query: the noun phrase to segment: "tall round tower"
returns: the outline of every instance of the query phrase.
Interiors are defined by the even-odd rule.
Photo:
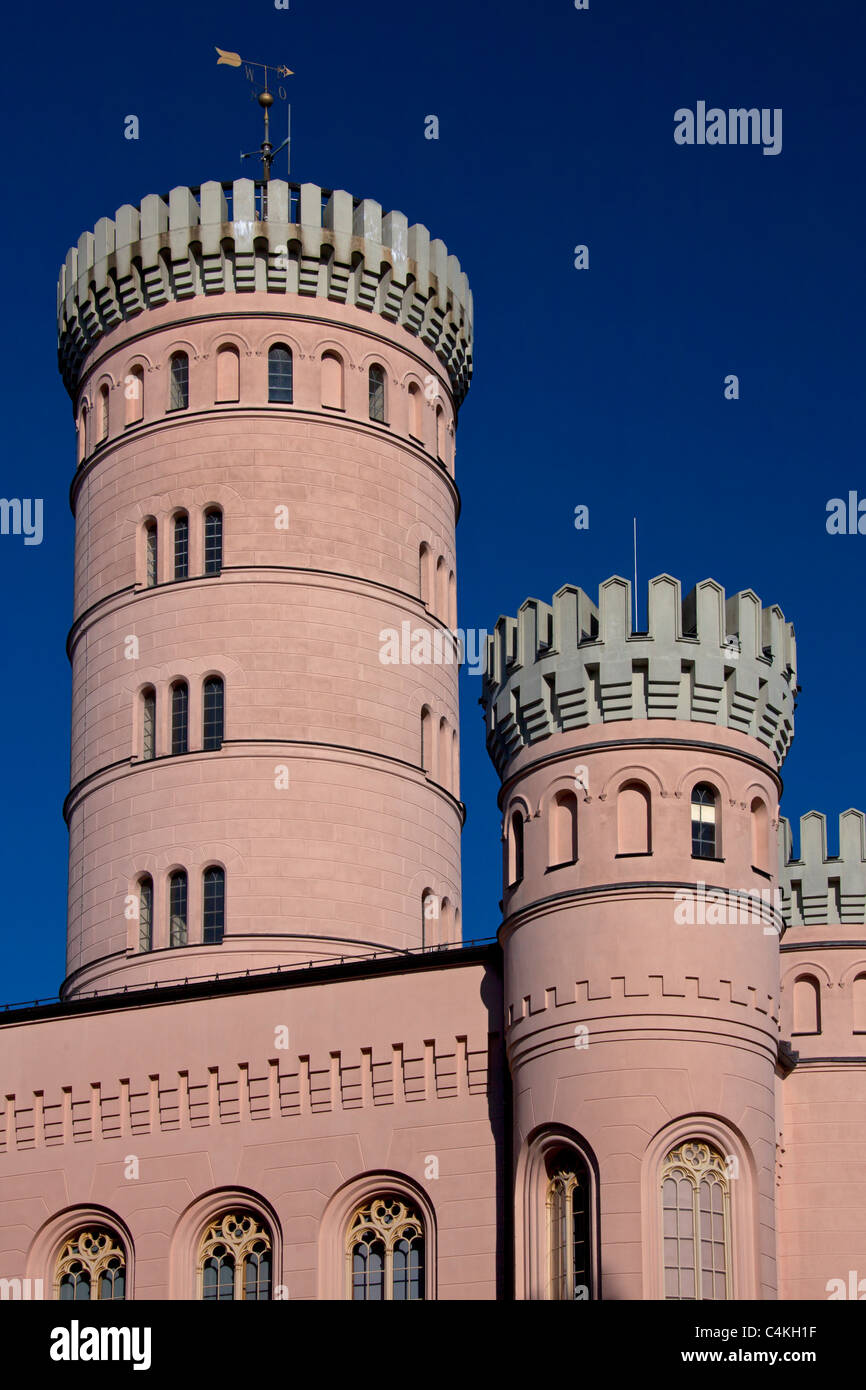
[[[709,579],[682,601],[679,581],[663,575],[650,582],[647,631],[632,631],[630,584],[615,576],[602,584],[597,605],[581,590],[565,586],[548,605],[529,599],[515,619],[501,618],[490,640],[484,694],[489,752],[501,777],[504,859],[503,943],[507,1042],[514,1094],[516,1293],[523,1298],[747,1298],[775,1296],[774,1188],[777,1132],[774,1092],[778,1068],[779,928],[775,852],[781,765],[792,739],[796,684],[793,630],[777,607],[764,609],[752,591],[729,598]]]
[[[400,213],[310,184],[239,181],[151,196],[98,222],[69,253],[59,283],[60,362],[78,426],[78,465],[70,493],[75,520],[74,620],[69,639],[73,682],[68,953],[64,994],[422,944],[459,936],[461,806],[457,781],[457,663],[395,657],[392,635],[429,631],[441,652],[445,632],[456,625],[454,431],[471,372],[471,295],[457,259]]]

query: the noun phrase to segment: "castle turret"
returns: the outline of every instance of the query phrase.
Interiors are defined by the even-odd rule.
[[[782,1035],[792,1051],[791,1070],[783,1086],[784,1132],[778,1221],[783,1234],[779,1292],[787,1299],[866,1298],[866,1219],[861,1195],[866,1188],[866,923],[866,816],[850,808],[838,820],[838,855],[829,856],[825,815],[812,811],[800,818],[800,857],[793,858],[791,827],[782,817],[779,834],[779,877],[787,929],[781,945]]]
[[[472,366],[472,303],[465,274],[444,245],[397,212],[310,184],[239,181],[151,196],[98,222],[68,254],[58,290],[61,371],[74,403],[80,450],[70,496],[75,517],[75,616],[69,639],[73,690],[67,993],[422,945],[459,936],[461,806],[457,781],[457,664],[394,660],[392,635],[423,630],[435,641],[456,625],[454,431]],[[424,895],[438,910],[422,914]]]
[[[778,607],[764,608],[751,590],[729,598],[709,579],[682,600],[679,582],[663,575],[650,582],[647,631],[631,629],[631,585],[617,576],[602,583],[597,605],[582,590],[565,586],[549,605],[528,599],[515,619],[501,618],[490,640],[484,694],[489,751],[502,780],[504,883],[502,927],[508,1052],[514,1088],[516,1279],[520,1298],[746,1298],[775,1296],[774,1194],[777,1130],[779,912],[775,852],[781,766],[793,736],[796,683],[794,633]]]

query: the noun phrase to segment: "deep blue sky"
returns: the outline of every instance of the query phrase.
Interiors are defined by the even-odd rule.
[[[709,575],[733,592],[750,586],[796,624],[802,691],[783,807],[791,819],[814,807],[835,814],[866,803],[866,756],[861,735],[864,692],[863,591],[866,537],[826,534],[826,500],[866,488],[863,460],[864,338],[864,170],[866,9],[861,0],[593,0],[585,13],[568,1],[359,5],[348,0],[293,0],[287,13],[266,0],[152,1],[146,6],[22,5],[4,24],[6,135],[3,287],[5,423],[0,495],[44,498],[45,538],[38,548],[1,536],[4,786],[0,1002],[54,994],[64,973],[66,834],[60,809],[68,784],[69,674],[64,645],[71,609],[72,522],[66,494],[75,458],[70,404],[56,371],[55,290],[58,265],[81,232],[122,204],[181,184],[251,175],[237,154],[259,144],[259,118],[242,72],[216,66],[213,44],[292,67],[293,177],[371,197],[424,223],[459,257],[475,293],[476,376],[460,418],[457,467],[464,508],[458,531],[460,625],[491,628],[497,616],[572,581],[592,592],[612,572],[631,573],[632,516],[638,514],[642,617],[648,577],[669,570],[688,588]],[[491,936],[498,924],[500,858],[496,779],[485,753],[478,679],[462,676],[465,936]],[[773,158],[752,147],[680,147],[673,142],[674,110],[697,104],[783,108],[783,152]],[[741,400],[723,399],[723,377],[739,374]],[[573,269],[575,244],[589,244],[590,270]],[[139,115],[141,140],[123,139],[125,115]],[[576,504],[590,505],[590,530],[573,529]],[[439,142],[424,140],[424,117],[439,115]]]

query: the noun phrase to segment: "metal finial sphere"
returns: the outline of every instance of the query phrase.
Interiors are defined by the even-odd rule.
[[[258,96],[258,103],[264,108],[270,107],[274,101],[273,95],[268,91],[262,91]]]

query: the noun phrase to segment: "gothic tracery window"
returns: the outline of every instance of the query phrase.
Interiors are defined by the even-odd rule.
[[[425,1245],[423,1220],[412,1205],[398,1195],[382,1195],[370,1200],[356,1210],[349,1223],[346,1247],[348,1295],[353,1301],[419,1301],[425,1298]]]
[[[58,1257],[55,1274],[55,1298],[64,1301],[125,1300],[126,1259],[124,1249],[112,1232],[101,1228],[80,1231],[65,1241]]]
[[[706,783],[699,783],[693,789],[691,799],[692,841],[692,857],[717,858],[719,854],[718,796],[714,788]]]
[[[207,1226],[199,1249],[198,1272],[199,1298],[204,1301],[268,1301],[271,1297],[272,1271],[272,1246],[270,1234],[265,1223],[252,1213],[240,1211],[219,1216]]]
[[[547,1212],[549,1265],[549,1299],[557,1301],[587,1300],[592,1297],[591,1284],[590,1207],[591,1193],[588,1167],[577,1153],[562,1151],[553,1155],[548,1162]]]
[[[664,1297],[671,1300],[726,1300],[732,1298],[731,1277],[730,1186],[726,1164],[722,1154],[704,1142],[687,1140],[668,1151],[661,1177],[663,1237]]]

